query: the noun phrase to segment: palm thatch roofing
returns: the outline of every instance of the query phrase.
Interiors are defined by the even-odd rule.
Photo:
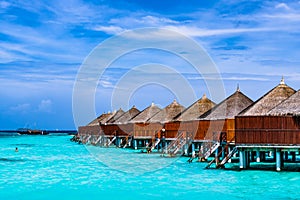
[[[126,112],[113,122],[115,123],[113,124],[125,124],[131,120],[133,118],[139,114],[141,112],[134,106]]]
[[[253,103],[253,101],[248,97],[241,92],[238,87],[236,92],[231,95],[214,107],[199,117],[200,119],[207,120],[226,119],[232,119],[237,115],[243,110]]]
[[[139,113],[139,114],[129,121],[131,123],[144,123],[161,110],[160,108],[153,103],[151,105]]]
[[[197,120],[199,116],[206,112],[212,108],[216,105],[214,102],[207,98],[205,94],[204,94],[202,98],[193,103],[192,105],[187,108],[181,113],[174,118],[175,121],[186,121]]]
[[[300,116],[300,90],[297,91],[297,92],[288,98],[278,105],[272,109],[266,114],[270,115],[289,115]]]
[[[110,119],[113,114],[114,113],[110,113],[111,112],[107,113],[104,113],[99,116],[95,119],[89,123],[88,124],[87,126],[94,126],[99,125],[99,123],[103,124],[109,119]]]
[[[273,108],[285,100],[296,92],[294,89],[285,84],[284,80],[282,79],[279,85],[278,85],[268,92],[266,94],[256,101],[251,105],[240,113],[239,115],[244,116],[258,116],[265,115]]]
[[[175,117],[182,112],[185,108],[185,107],[181,105],[175,100],[173,102],[157,113],[152,117],[148,120],[148,122],[153,123],[157,122],[164,123],[172,121],[174,118]]]
[[[110,124],[114,123],[115,119],[116,120],[124,114],[125,113],[121,108],[117,111],[114,111],[113,114],[105,123]]]

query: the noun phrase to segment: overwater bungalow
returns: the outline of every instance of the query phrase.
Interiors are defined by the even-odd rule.
[[[276,170],[280,171],[283,165],[283,152],[292,152],[293,160],[295,160],[295,151],[299,152],[300,146],[299,113],[300,104],[299,97],[299,91],[297,92],[292,88],[286,85],[282,79],[279,85],[278,85],[263,96],[243,111],[235,118],[236,138],[236,147],[240,155],[240,168],[245,169],[250,166],[250,162],[255,160],[258,162],[265,159],[266,155],[266,152],[271,152],[275,161],[276,159]]]
[[[199,153],[199,159],[206,160],[211,154],[215,152],[217,161],[221,153],[224,159],[225,154],[228,154],[230,150],[228,147],[233,147],[235,144],[235,116],[239,114],[243,110],[254,102],[248,97],[240,91],[239,86],[236,91],[231,95],[217,105],[200,116],[199,119],[200,126],[199,127],[200,130],[197,132],[198,136],[196,134],[196,138],[202,137],[203,144]]]
[[[198,129],[199,124],[198,121],[199,121],[198,117],[216,105],[213,101],[212,101],[204,94],[202,97],[180,113],[171,120],[170,121],[165,123],[165,132],[166,138],[176,138],[178,134],[178,131],[186,131],[195,133]],[[199,138],[192,138],[197,140]]]
[[[195,144],[199,145],[200,141],[195,141],[200,138],[195,138],[196,133],[199,129],[199,122],[198,117],[216,105],[213,101],[211,101],[205,94],[190,106],[181,112],[170,121],[164,123],[164,135],[167,141],[175,141],[168,145],[168,147],[164,153],[172,155],[175,152],[182,153],[181,150],[187,155],[188,153],[195,154]],[[190,152],[188,152],[188,146],[193,143],[192,148]],[[183,145],[185,147],[182,149]]]
[[[92,136],[99,135],[101,134],[100,124],[103,124],[107,122],[114,114],[109,112],[108,113],[104,113],[99,116],[95,119],[93,120],[85,126],[82,126],[78,127],[78,135],[76,135],[80,138],[79,141],[83,143],[87,143]]]
[[[78,134],[81,135],[86,135],[90,134],[94,135],[99,134],[100,130],[99,125],[99,123],[104,123],[112,117],[113,113],[107,112],[109,113],[104,113],[99,116],[95,119],[93,120],[85,126],[80,126],[78,129]]]
[[[151,134],[156,133],[153,135],[151,135],[152,139],[149,145],[148,146],[150,145],[150,151],[151,151],[159,144],[161,144],[160,147],[167,145],[169,141],[175,139],[173,138],[169,138],[167,134],[169,134],[168,133],[165,128],[164,129],[166,123],[168,123],[174,119],[174,117],[178,116],[185,108],[185,107],[181,105],[175,100],[170,104],[168,105],[157,113],[147,120],[147,126],[142,127]],[[162,143],[160,143],[161,138],[162,139]]]
[[[133,118],[139,114],[140,112],[134,105],[132,108],[125,112],[121,109],[119,110],[119,114],[115,114],[115,117],[112,117],[107,123],[101,124],[100,125],[101,130],[104,132],[105,138],[108,142],[106,142],[106,146],[108,146],[114,142],[115,142],[116,146],[119,147],[124,147],[129,146],[131,145],[131,141],[133,134],[133,124],[129,123],[128,122]]]
[[[161,111],[161,109],[153,103],[148,107],[146,108],[142,111],[128,122],[134,124],[134,128],[133,135],[135,139],[150,139],[154,136],[157,131],[161,129],[161,128],[156,129],[156,128],[149,129],[146,127],[150,124],[147,121],[156,114]]]
[[[120,108],[119,110],[114,112],[114,113],[105,123],[99,122],[101,133],[103,133],[105,136],[110,138],[115,136],[117,131],[118,131],[118,126],[113,122],[122,116],[125,112]]]

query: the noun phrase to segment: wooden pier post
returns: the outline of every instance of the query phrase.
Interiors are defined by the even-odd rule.
[[[222,146],[222,156],[221,160],[223,160],[225,157],[225,148],[226,147]]]
[[[231,152],[232,149],[229,145],[228,148],[228,153]],[[228,161],[228,163],[231,163],[232,162],[231,157]]]
[[[266,160],[266,153],[267,152],[263,151],[261,153],[260,151],[261,162],[267,161]]]
[[[282,162],[281,150],[280,149],[276,149],[276,171],[281,171],[282,164],[283,160]]]
[[[184,151],[184,155],[188,156],[188,145],[186,143],[183,147]]]
[[[256,162],[258,162],[258,164],[261,160],[260,155],[260,151],[256,151]]]
[[[254,152],[253,151],[249,151],[249,162],[253,162],[254,160]]]
[[[192,150],[191,148],[192,153],[191,151],[191,153],[193,158],[195,157],[195,144],[193,142],[191,145]]]
[[[245,160],[245,164],[246,168],[249,168],[250,166],[251,159],[251,155],[252,151],[245,151],[245,155],[246,159]]]
[[[120,147],[121,142],[120,144],[120,138],[118,137],[116,137],[116,147]]]
[[[288,160],[288,156],[289,152],[287,151],[285,151],[284,154],[284,160],[287,161]]]
[[[146,138],[144,145],[144,147],[148,146],[149,143],[147,139]]]
[[[296,152],[291,152],[292,158],[292,162],[295,162],[296,160]]]
[[[219,154],[218,147],[215,151],[215,157],[216,165],[217,167],[219,163],[218,152]]]
[[[137,140],[135,138],[133,141],[133,149],[137,150],[135,149],[137,149]]]
[[[246,169],[247,167],[247,162],[248,156],[246,156],[246,151],[244,150],[240,150],[239,153],[240,165],[240,169]]]
[[[284,168],[284,160],[285,162],[284,157],[284,152],[281,151],[281,160],[282,160],[281,164],[281,168]]]

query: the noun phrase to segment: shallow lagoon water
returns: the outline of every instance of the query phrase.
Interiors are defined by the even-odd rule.
[[[0,199],[117,199],[200,199],[204,198],[231,199],[300,199],[300,172],[282,172],[249,170],[245,171],[231,170],[204,170],[205,164],[196,162],[190,164],[186,162],[187,158],[176,159],[171,161],[156,154],[141,154],[130,150],[118,149],[104,149],[98,150],[93,148],[88,150],[84,146],[70,142],[71,136],[12,136],[8,137],[0,137]],[[139,160],[148,161],[149,168],[135,166],[134,163]],[[102,154],[100,161],[107,155],[107,161],[100,162],[90,151]],[[164,167],[153,170],[157,162],[164,162]],[[15,152],[15,147],[19,147],[19,152]],[[125,158],[119,154],[127,154]]]

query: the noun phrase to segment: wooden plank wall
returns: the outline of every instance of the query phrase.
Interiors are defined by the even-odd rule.
[[[226,119],[226,125],[227,141],[230,142],[235,142],[235,119]]]
[[[109,124],[105,125],[101,125],[101,129],[104,133],[104,135],[115,135],[118,130],[119,130],[117,125],[112,124]]]
[[[155,136],[158,132],[160,132],[163,127],[163,125],[159,123],[135,123],[133,126],[133,133],[135,138],[143,137],[147,137],[151,138]]]
[[[94,125],[96,126],[82,126],[78,128],[78,134],[81,135],[98,135],[100,132],[100,126],[98,125]]]
[[[218,141],[219,139],[218,137],[220,132],[226,132],[227,127],[226,120],[206,120],[204,121],[200,121],[199,125],[199,129],[198,129],[197,133],[199,136],[199,132],[204,134],[199,137],[199,139],[203,138],[205,140],[211,140]]]
[[[230,119],[226,120],[204,120],[198,121],[176,122],[172,122],[166,123],[164,127],[166,130],[166,138],[175,138],[177,135],[178,131],[184,131],[189,132],[194,134],[194,140],[218,140],[218,138],[215,138],[215,134],[213,133],[227,132],[228,136],[227,137],[231,139],[235,138],[234,131],[234,119]]]
[[[236,144],[256,144],[285,145],[300,145],[300,131],[299,118],[290,116],[244,116],[242,117],[236,117],[235,121],[236,133]]]
[[[118,127],[117,136],[129,136],[133,135],[133,132],[134,124],[130,123],[128,124],[121,124],[117,125]]]

